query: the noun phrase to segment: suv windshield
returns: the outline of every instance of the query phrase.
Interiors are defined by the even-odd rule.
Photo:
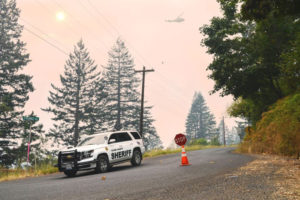
[[[107,136],[105,135],[97,135],[95,136],[89,136],[83,139],[78,145],[79,146],[91,145],[100,144],[104,144],[107,139]]]

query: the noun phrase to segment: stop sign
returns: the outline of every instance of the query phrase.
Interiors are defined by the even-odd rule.
[[[181,134],[177,134],[174,139],[176,144],[180,146],[181,146],[185,145],[186,141],[187,141],[186,136],[180,133]]]

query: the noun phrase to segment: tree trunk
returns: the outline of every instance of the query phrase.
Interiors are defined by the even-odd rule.
[[[77,71],[77,76],[78,78],[77,83],[76,100],[75,116],[74,133],[74,146],[77,146],[79,138],[79,106],[80,90],[80,75],[81,77],[80,70],[80,64],[81,66],[80,60],[80,56],[79,59],[79,63]]]
[[[121,128],[120,116],[121,114],[121,104],[120,106],[121,100],[121,93],[120,95],[121,85],[120,81],[121,77],[121,74],[120,69],[121,71],[120,60],[120,56],[119,54],[118,63],[118,83],[117,98],[117,120],[115,125],[115,129],[118,130],[122,129]]]

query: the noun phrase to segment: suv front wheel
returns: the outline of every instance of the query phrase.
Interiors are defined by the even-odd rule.
[[[74,177],[76,175],[77,171],[75,170],[67,170],[69,171],[64,171],[64,174],[68,177]]]
[[[135,149],[133,153],[133,156],[131,160],[131,164],[134,166],[139,166],[141,163],[142,159],[142,155],[140,151],[140,150]]]
[[[109,169],[109,162],[107,156],[103,155],[100,155],[97,160],[96,165],[96,170],[95,168],[96,173],[104,173],[108,171]]]

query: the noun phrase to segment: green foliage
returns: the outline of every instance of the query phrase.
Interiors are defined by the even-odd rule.
[[[269,111],[264,113],[262,118],[257,124],[256,129],[249,129],[242,146],[243,151],[257,152],[261,153],[262,152],[279,154],[291,156],[297,156],[300,152],[300,93],[296,93],[278,101]]]
[[[16,0],[0,0],[0,74],[0,142],[6,142],[11,143],[12,140],[23,139],[23,131],[22,116],[24,112],[24,107],[29,97],[28,94],[34,90],[33,86],[31,82],[32,77],[21,72],[30,61],[28,52],[26,53],[25,43],[20,40],[23,28],[18,22],[20,11],[16,6]],[[2,159],[2,153],[0,153],[1,163],[5,165],[10,165],[16,157],[15,151],[19,146],[15,143],[2,146],[1,147],[5,153],[7,159]]]
[[[173,154],[182,152],[182,149],[180,147],[173,149],[174,148],[162,149],[155,149],[145,152],[146,153],[142,156],[145,158],[150,157],[155,157],[163,155]],[[221,148],[217,145],[187,145],[189,146],[185,146],[185,151],[192,151],[205,149],[214,148]]]
[[[264,19],[270,15],[272,15],[278,17],[284,15],[291,15],[296,17],[300,14],[299,10],[300,6],[300,2],[297,0],[258,0],[260,1],[254,0],[243,0],[242,11],[242,13],[244,17],[244,19],[256,20],[257,21]]]
[[[261,115],[262,105],[256,104],[250,99],[244,99],[240,97],[227,109],[227,113],[231,116],[233,117],[237,117],[245,119],[247,119],[250,123],[254,121],[257,121],[257,119],[260,119]]]
[[[203,146],[208,145],[208,142],[205,140],[207,139],[201,138],[197,139],[195,139],[190,141],[189,145],[205,145]]]
[[[219,141],[218,137],[213,138],[210,142],[209,145],[217,146],[221,145]]]
[[[200,30],[206,36],[202,42],[208,49],[208,53],[213,54],[214,59],[207,69],[211,71],[210,78],[214,80],[215,84],[213,92],[221,91],[221,95],[233,95],[235,99],[241,98],[242,100],[235,104],[232,110],[232,115],[246,118],[254,124],[261,119],[261,114],[266,111],[274,103],[286,95],[286,91],[288,87],[285,80],[288,75],[286,73],[286,66],[287,62],[291,62],[290,57],[295,57],[296,49],[290,47],[294,42],[299,31],[299,20],[295,20],[292,16],[283,14],[276,16],[267,14],[263,18],[256,22],[248,21],[244,19],[242,13],[238,12],[238,1],[234,0],[228,1],[219,1],[223,12],[223,18],[214,17],[209,25],[204,25]],[[262,8],[268,0],[260,1],[253,1],[249,0],[241,6],[245,12],[247,3],[253,7],[257,6],[256,11],[261,12],[258,8]],[[295,75],[296,69],[292,67],[292,71],[289,76]],[[277,9],[277,6],[270,6],[271,9]]]
[[[287,95],[291,94],[300,89],[300,64],[299,66],[300,60],[300,32],[299,32],[295,41],[292,43],[291,48],[281,55],[281,61],[279,64],[282,74],[283,74],[280,80],[284,91],[285,95]],[[300,29],[300,25],[299,23],[299,27]]]
[[[253,125],[245,129],[248,133],[241,147],[247,149],[247,151],[276,153],[287,155],[294,155],[299,153],[299,104],[300,70],[299,66],[300,56],[300,27],[299,14],[300,2],[295,0],[288,1],[282,0],[263,0],[259,1],[251,0],[219,0],[223,13],[223,17],[214,17],[209,25],[204,25],[200,30],[206,36],[202,42],[208,49],[208,53],[213,55],[214,59],[207,69],[211,71],[210,78],[214,80],[215,84],[213,92],[221,91],[221,95],[232,95],[236,100],[228,110],[231,116],[244,118]],[[241,5],[241,11],[238,9]],[[240,128],[245,127],[243,124]]]
[[[216,137],[217,133],[215,118],[214,117],[210,112],[201,93],[197,91],[194,95],[193,102],[190,110],[187,117],[185,127],[186,125],[186,132],[188,140],[200,138],[205,138],[210,139]]]

